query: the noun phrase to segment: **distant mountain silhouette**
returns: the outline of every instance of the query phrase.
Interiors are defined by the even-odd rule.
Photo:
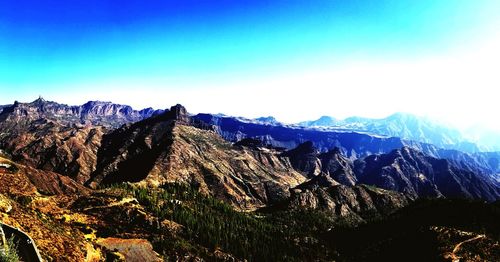
[[[448,149],[454,149],[471,153],[480,151],[480,148],[473,143],[469,141],[457,130],[434,122],[426,118],[416,116],[411,114],[403,113],[396,113],[383,119],[374,119],[358,117],[350,117],[343,120],[338,120],[327,116],[323,116],[317,120],[298,123],[299,126],[321,128],[328,128],[334,130],[348,130],[362,132],[367,132],[372,134],[403,138],[420,142],[432,144],[438,147]]]

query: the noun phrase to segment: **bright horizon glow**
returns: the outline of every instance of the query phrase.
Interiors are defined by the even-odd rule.
[[[480,125],[500,132],[500,123],[497,119],[500,81],[500,16],[500,3],[496,1],[380,1],[376,4],[369,0],[359,1],[319,1],[308,5],[300,1],[281,4],[261,1],[221,2],[218,6],[196,1],[148,1],[144,4],[134,1],[122,7],[113,1],[84,1],[58,6],[32,1],[18,1],[0,5],[0,104],[11,104],[14,100],[30,101],[41,95],[49,100],[73,105],[92,100],[101,100],[130,105],[137,109],[146,107],[165,108],[177,103],[183,104],[192,113],[219,113],[250,118],[272,115],[282,122],[291,123],[316,119],[323,115],[344,118],[351,116],[382,118],[397,112],[406,112],[446,122],[462,129]],[[12,14],[16,10],[26,11]]]

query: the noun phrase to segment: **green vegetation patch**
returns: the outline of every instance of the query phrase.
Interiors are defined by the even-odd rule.
[[[196,253],[203,256],[203,251],[197,250],[197,246],[202,246],[212,251],[217,250],[230,254],[240,259],[246,259],[250,261],[300,261],[314,259],[327,254],[319,248],[319,242],[314,236],[316,232],[325,231],[331,221],[322,213],[304,210],[300,211],[283,211],[267,214],[238,212],[227,204],[214,198],[203,195],[191,187],[179,184],[167,184],[157,188],[150,188],[134,186],[129,184],[114,185],[123,189],[130,195],[134,197],[150,212],[162,220],[167,219],[183,225],[182,240],[176,241],[173,246],[170,238],[168,236],[169,232],[164,232],[164,236],[158,237],[152,241],[156,251],[162,253],[167,256],[174,248]]]
[[[17,243],[15,242],[13,237],[7,239],[7,242],[5,246],[4,245],[2,249],[0,249],[0,262],[16,262],[20,261],[20,258],[18,254],[17,247]]]

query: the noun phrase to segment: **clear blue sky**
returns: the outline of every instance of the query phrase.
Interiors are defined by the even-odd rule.
[[[84,0],[1,0],[0,8],[0,105],[16,100],[31,101],[41,94],[48,99],[71,104],[80,104],[88,100],[105,100],[129,104],[137,108],[149,106],[164,108],[176,103],[184,103],[191,112],[219,112],[250,117],[272,115],[289,122],[315,118],[321,115],[382,117],[396,111],[435,116],[462,125],[489,121],[478,116],[496,110],[490,89],[500,83],[492,68],[498,68],[500,35],[500,1],[462,0],[378,0],[271,1],[223,0],[212,1]],[[463,104],[470,101],[475,109],[465,110]]]

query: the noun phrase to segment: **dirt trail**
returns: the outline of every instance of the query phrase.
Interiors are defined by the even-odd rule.
[[[479,239],[487,237],[484,235],[478,235],[474,237],[461,242],[455,245],[455,246],[452,252],[448,254],[447,258],[450,258],[452,262],[458,262],[460,261],[460,257],[457,255],[456,254],[459,250],[461,246],[465,243],[475,241]]]

